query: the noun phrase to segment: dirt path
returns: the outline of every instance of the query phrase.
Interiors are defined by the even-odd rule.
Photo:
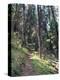
[[[22,66],[22,75],[25,76],[31,75],[35,75],[35,71],[33,71],[32,64],[31,62],[33,61],[29,58],[31,58],[31,54],[26,56],[28,57],[27,58],[24,66]]]

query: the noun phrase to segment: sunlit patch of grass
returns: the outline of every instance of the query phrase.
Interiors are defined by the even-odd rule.
[[[32,54],[32,55],[31,59],[35,59],[40,60],[39,56],[36,56],[36,54]]]
[[[40,59],[39,54],[38,55],[33,53],[31,54],[33,54],[31,58],[32,59],[36,59],[45,64],[48,64],[49,62],[49,60]]]
[[[54,74],[54,69],[49,62],[49,60],[40,59],[38,55],[34,54],[33,53],[31,60],[32,58],[32,65],[34,70],[40,74],[51,74],[52,71]]]
[[[48,74],[50,70],[49,68],[48,70],[48,66],[44,65],[46,64],[43,64],[39,61],[35,59],[33,61],[32,59],[33,69],[40,74]]]
[[[28,49],[24,48],[22,48],[25,53],[29,52],[28,51]]]

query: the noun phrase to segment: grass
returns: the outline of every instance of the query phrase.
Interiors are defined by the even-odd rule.
[[[28,54],[28,50],[25,48],[21,46],[21,41],[18,37],[17,35],[16,37],[16,33],[12,34],[11,32],[11,37],[12,35],[11,40],[11,75],[14,76],[18,76],[22,74],[21,72],[22,72],[21,64],[24,63],[25,63],[26,57],[27,52]]]
[[[21,65],[23,62],[24,64],[27,58],[26,59],[27,56],[25,55],[30,53],[28,53],[28,49],[24,48],[22,48],[22,47],[17,49],[16,47],[12,47],[11,54],[12,52],[11,59],[12,57],[11,62],[12,67],[11,65],[12,69],[12,73],[11,71],[13,77],[14,76],[18,76],[16,75],[20,76],[22,73]],[[49,61],[49,59],[43,60],[45,59],[40,59],[38,53],[37,52],[33,52],[31,57],[33,70],[39,74],[39,75],[42,74],[47,74],[56,73],[54,68]]]
[[[21,75],[22,69],[21,68],[21,64],[24,63],[25,63],[26,58],[26,54],[28,50],[26,48],[22,48],[22,47],[18,49],[17,49],[14,47],[12,47],[11,52],[11,67],[12,71],[11,69],[12,73],[11,71],[13,77],[14,76]]]
[[[29,53],[28,49],[22,47],[20,48],[12,47],[11,54],[12,52],[11,56],[12,60],[11,58],[11,63],[12,71],[11,69],[12,73],[11,71],[13,77],[14,76],[20,76],[22,73],[21,65],[23,62],[24,64],[27,58],[26,54],[29,54],[28,51]],[[33,52],[31,57],[33,70],[39,74],[39,75],[42,74],[47,74],[56,73],[54,68],[49,61],[49,59],[45,59],[44,61],[44,59],[40,59],[38,53],[34,51],[35,52]]]
[[[15,37],[14,38],[12,37],[12,41],[11,41],[12,47],[11,47],[11,68],[12,70],[11,70],[11,74],[12,76],[20,76],[22,74],[22,68],[21,68],[21,64],[26,62],[25,62],[27,58],[26,57],[28,56],[26,54],[31,54],[29,52],[28,49],[21,46],[21,41],[18,38],[17,39]],[[32,53],[31,60],[32,60],[32,66],[34,71],[38,73],[38,74],[51,74],[51,73],[56,73],[54,67],[52,67],[51,63],[49,62],[49,59],[46,59],[46,60],[42,59],[39,58],[38,52],[35,51],[34,50],[32,51],[33,53]],[[17,43],[18,42],[18,44]],[[20,44],[18,45],[18,44]]]
[[[54,68],[49,62],[49,60],[40,59],[38,55],[34,54],[33,55],[31,59],[32,59],[32,64],[33,68],[35,71],[36,72],[39,74],[47,74],[56,73]]]

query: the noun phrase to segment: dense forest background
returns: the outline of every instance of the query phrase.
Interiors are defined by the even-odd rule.
[[[13,76],[20,75],[29,75],[38,74],[42,74],[57,73],[58,71],[58,7],[56,6],[49,6],[39,5],[27,4],[29,5],[21,4],[9,4],[8,9],[8,17],[8,21],[11,21],[11,66],[12,72],[11,72]],[[30,73],[28,67],[31,68]],[[9,20],[10,19],[11,17],[11,20]],[[33,68],[33,72],[32,70]]]

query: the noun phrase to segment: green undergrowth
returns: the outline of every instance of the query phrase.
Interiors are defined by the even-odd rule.
[[[19,33],[17,32],[13,32],[15,33],[11,33],[11,76],[20,76],[22,73],[22,65],[21,67],[22,63],[25,64],[25,62],[27,55],[25,54],[28,54],[28,49],[27,49],[23,47],[22,46],[22,42],[20,38],[19,40]]]
[[[55,73],[55,68],[50,64],[49,60],[40,59],[39,56],[38,56],[35,54],[34,53],[31,59],[32,59],[32,64],[33,68],[35,71],[36,72],[39,74],[55,74],[56,72]]]
[[[12,70],[11,74],[12,76],[16,76],[19,75],[17,76],[21,75],[22,69],[21,68],[21,64],[24,63],[25,63],[26,57],[27,52],[28,54],[28,50],[25,48],[20,47],[22,48],[18,48],[12,47],[11,52],[11,70],[12,68],[11,72]]]

